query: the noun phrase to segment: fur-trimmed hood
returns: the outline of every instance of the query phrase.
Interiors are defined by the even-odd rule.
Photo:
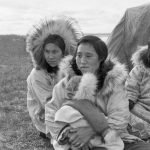
[[[29,52],[32,58],[32,60],[35,64],[36,66],[36,61],[34,58],[34,54],[43,48],[44,41],[51,33],[51,35],[56,34],[62,37],[64,41],[65,45],[65,53],[66,55],[71,54],[73,54],[75,51],[78,40],[83,36],[83,33],[81,31],[77,21],[70,17],[61,15],[59,16],[53,16],[50,18],[45,18],[41,20],[40,21],[39,23],[33,26],[30,30],[27,35],[26,42],[26,51]]]
[[[120,63],[119,63],[117,59],[112,59],[108,58],[106,61],[107,64],[108,62],[108,68],[110,63],[111,66],[113,63],[113,66],[111,70],[107,72],[107,74],[105,78],[103,88],[101,89],[102,93],[103,96],[110,95],[108,94],[112,93],[115,88],[117,88],[117,86],[124,85],[124,83],[128,75],[128,73],[126,69],[125,65],[124,65]],[[72,68],[71,63],[70,63],[72,59],[72,56],[66,56],[61,62],[59,68],[60,66],[59,74],[59,78],[61,78],[65,76],[66,77],[71,77],[76,75]]]
[[[134,66],[140,65],[141,66],[145,69],[150,71],[150,67],[149,69],[148,64],[145,63],[147,62],[143,60],[149,59],[147,58],[148,50],[148,46],[141,46],[139,47],[138,47],[137,51],[133,54],[131,60]]]

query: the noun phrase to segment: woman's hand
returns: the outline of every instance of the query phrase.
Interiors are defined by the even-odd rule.
[[[90,139],[96,134],[92,128],[90,127],[81,127],[79,128],[74,128],[70,130],[69,137],[69,141],[74,147],[81,148],[83,147],[83,149],[87,149],[87,145]]]
[[[84,150],[91,150],[92,149],[92,145],[89,143],[87,143],[79,149]]]

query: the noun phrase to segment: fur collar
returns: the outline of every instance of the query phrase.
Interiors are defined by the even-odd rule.
[[[150,72],[150,67],[149,69],[148,64],[147,64],[143,61],[147,59],[148,46],[142,46],[137,49],[137,50],[132,56],[131,60],[134,66],[140,65],[141,66],[146,70],[149,72]]]
[[[128,72],[125,66],[126,65],[121,64],[117,59],[109,59],[109,57],[106,61],[106,62],[109,61],[113,63],[114,64],[112,69],[108,72],[106,77],[105,78],[104,84],[102,90],[102,94],[103,96],[108,95],[110,95],[115,89],[120,88],[117,86],[121,86],[123,85],[124,87],[124,84],[128,75]]]
[[[108,72],[105,78],[104,84],[102,90],[101,88],[101,93],[103,96],[110,95],[118,86],[123,85],[127,77],[128,73],[124,65],[120,63],[119,63],[117,59],[112,59],[108,58],[106,61],[106,63],[111,64],[109,63],[113,64],[113,66],[111,70],[109,71]],[[75,74],[75,73],[72,68],[70,62],[72,58],[72,56],[68,56],[66,57],[61,61],[60,66],[59,74],[59,78],[71,76],[74,76]]]

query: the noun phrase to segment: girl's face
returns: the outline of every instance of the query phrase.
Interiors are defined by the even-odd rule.
[[[44,54],[44,56],[47,62],[51,67],[55,67],[58,66],[59,62],[60,62],[62,57],[63,57],[62,50],[56,45],[52,43],[49,43],[45,45]]]
[[[81,43],[78,47],[76,57],[76,62],[79,69],[82,73],[90,72],[96,74],[96,72],[98,69],[101,61],[100,61],[98,56],[94,48],[91,44],[85,43]]]

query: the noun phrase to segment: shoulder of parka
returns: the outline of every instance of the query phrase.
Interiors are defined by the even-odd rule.
[[[111,66],[113,63],[113,66],[111,70],[109,71],[108,72],[105,78],[104,84],[102,89],[101,90],[102,95],[104,96],[109,95],[115,90],[118,88],[122,87],[123,88],[124,88],[125,82],[127,78],[128,74],[128,72],[125,65],[120,63],[117,59],[113,58],[113,59],[108,58],[106,61],[107,64],[108,62]]]

